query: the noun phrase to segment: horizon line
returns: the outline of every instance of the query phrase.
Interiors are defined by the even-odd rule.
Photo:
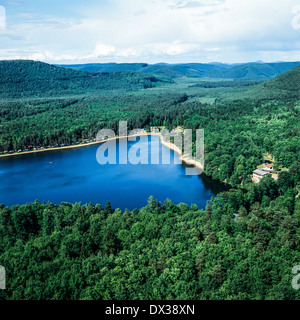
[[[216,61],[210,62],[179,62],[175,63],[161,62],[154,63],[142,62],[117,62],[113,61],[107,62],[89,62],[67,63],[61,63],[49,62],[40,60],[28,59],[24,58],[24,59],[20,58],[16,59],[1,59],[0,57],[0,62],[9,61],[29,61],[38,62],[55,65],[59,66],[70,65],[68,66],[75,65],[81,65],[102,64],[114,64],[118,65],[125,64],[131,65],[129,64],[137,64],[158,65],[162,64],[167,65],[176,65],[197,64],[212,65],[216,64],[229,65],[255,64],[264,64],[277,63],[275,64],[284,63],[300,63],[300,60],[288,61],[263,61],[259,60],[255,61],[239,62],[234,62],[232,63]]]

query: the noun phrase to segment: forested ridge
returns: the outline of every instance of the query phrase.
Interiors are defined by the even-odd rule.
[[[207,64],[199,63],[173,64],[155,64],[153,65],[145,63],[102,63],[104,64],[99,63],[78,65],[63,65],[64,67],[91,72],[105,72],[128,71],[136,71],[147,74],[148,73],[154,74],[160,77],[168,77],[175,78],[184,76],[189,77],[203,77],[227,79],[240,79],[238,80],[254,79],[267,80],[275,77],[299,65],[300,65],[300,62],[289,62],[267,63],[254,62],[254,63],[231,64],[211,63]]]
[[[208,203],[205,210],[183,204],[176,205],[168,200],[160,204],[151,196],[147,207],[123,212],[107,203],[104,208],[97,204],[57,204],[36,202],[21,206],[6,207],[4,202],[0,207],[0,265],[6,266],[8,283],[6,291],[0,290],[0,298],[10,299],[272,299],[299,300],[299,291],[292,289],[292,268],[300,263],[299,243],[300,203],[300,153],[299,126],[300,98],[298,89],[300,69],[296,68],[268,82],[260,84],[261,80],[211,81],[178,79],[168,82],[159,82],[157,77],[130,71],[108,74],[80,72],[32,62],[32,71],[22,73],[23,62],[10,63],[12,70],[2,67],[6,62],[0,62],[1,77],[0,82],[0,152],[13,152],[27,148],[69,145],[95,138],[99,129],[111,128],[117,133],[119,120],[128,120],[128,129],[143,128],[149,130],[151,126],[163,126],[171,130],[178,126],[195,130],[205,128],[205,173],[214,179],[228,182],[230,190],[219,194]],[[263,163],[266,153],[274,158],[274,167],[283,169],[276,182],[268,174],[258,185],[251,182],[250,173]],[[214,103],[205,103],[206,99],[212,99]],[[17,76],[12,79],[14,71]]]
[[[90,92],[94,92],[106,90],[117,90],[130,91],[134,89],[153,87],[160,80],[154,76],[148,75],[143,75],[137,72],[129,71],[110,73],[92,73],[63,68],[44,63],[27,60],[19,60],[14,61],[0,61],[0,98],[12,98],[56,96],[70,94],[81,94]]]
[[[282,90],[295,91],[300,91],[300,66],[298,66],[287,72],[266,83],[265,87],[269,87]]]

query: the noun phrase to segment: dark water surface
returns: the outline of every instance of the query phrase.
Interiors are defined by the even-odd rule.
[[[120,164],[114,165],[100,165],[95,158],[99,145],[94,145],[78,148],[36,153],[0,159],[0,202],[10,206],[16,204],[25,204],[36,200],[56,203],[67,202],[73,203],[78,202],[100,204],[104,206],[108,199],[114,208],[128,209],[141,208],[147,204],[147,200],[151,194],[158,200],[162,202],[168,198],[177,204],[181,202],[189,204],[197,204],[200,208],[204,208],[207,200],[221,191],[225,190],[224,185],[210,179],[203,174],[199,176],[186,176],[185,171],[185,165],[174,164],[174,157],[178,157],[176,153],[163,146],[157,136],[148,137],[149,156],[150,154],[150,146],[158,146],[160,158],[166,153],[171,153],[171,164],[145,165]],[[135,142],[128,142],[128,149],[132,148]],[[117,139],[117,160],[119,142]]]

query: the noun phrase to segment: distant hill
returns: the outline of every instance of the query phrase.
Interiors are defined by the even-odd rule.
[[[286,62],[288,63],[282,62],[284,63],[251,63],[233,66],[232,68],[224,70],[224,68],[220,69],[216,69],[209,72],[207,76],[211,77],[220,78],[247,79],[256,80],[266,80],[271,79],[287,71],[288,71],[297,66],[300,65],[300,62]]]
[[[45,63],[26,60],[12,60],[10,61],[0,61],[0,97],[5,98],[12,97],[43,96],[47,95],[76,94],[100,90],[132,90],[142,88],[147,88],[154,87],[160,80],[151,75],[144,75],[140,73],[131,71],[124,71],[108,73],[90,72],[81,71],[59,67]]]
[[[153,64],[153,65],[144,63],[122,64],[113,63],[103,64],[95,64],[67,65],[62,65],[63,67],[90,72],[105,72],[128,71],[133,71],[143,73],[150,73],[162,77],[173,78],[186,76],[187,77],[214,78],[227,79],[250,80],[269,80],[299,65],[300,65],[300,62],[263,63],[259,62],[243,64],[235,64],[231,65],[218,63],[203,64],[199,63],[177,64]]]
[[[264,86],[269,89],[276,90],[283,90],[292,91],[296,93],[300,94],[300,66],[297,66],[291,70],[267,82]]]
[[[263,100],[277,99],[279,100],[292,99],[300,99],[300,65],[278,76],[273,79],[258,85],[242,92],[234,94],[233,93],[229,100],[240,99]]]
[[[111,72],[130,71],[141,72],[143,67],[144,68],[148,66],[148,64],[140,63],[127,63],[129,64],[123,63],[125,64],[108,63],[102,64],[93,63],[89,64],[68,65],[61,65],[59,66],[64,67],[71,68],[77,70],[89,72]]]
[[[91,72],[108,72],[131,71],[138,72],[146,74],[154,74],[161,77],[173,78],[185,76],[196,77],[204,77],[206,72],[218,68],[218,66],[207,64],[183,64],[177,65],[161,64],[163,63],[151,65],[144,63],[121,64],[113,63],[100,64],[94,63],[96,64],[65,65],[60,65],[61,67],[70,68],[77,70]]]

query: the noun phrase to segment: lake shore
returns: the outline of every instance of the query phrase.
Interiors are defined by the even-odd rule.
[[[172,150],[178,154],[180,158],[180,160],[188,165],[191,165],[195,167],[201,171],[199,174],[203,172],[204,168],[202,164],[199,162],[193,159],[191,159],[183,155],[181,150],[174,144],[171,142],[166,142],[163,137],[160,133],[154,133],[151,135],[155,135],[160,137],[162,145],[163,145]]]
[[[116,137],[104,140],[99,141],[95,141],[87,143],[84,143],[73,145],[58,147],[50,148],[46,148],[37,150],[25,151],[9,154],[1,154],[0,157],[1,158],[17,156],[22,156],[24,155],[37,153],[44,152],[48,152],[62,150],[77,148],[80,148],[97,144],[99,144],[110,141],[116,139],[128,138],[129,136],[126,136],[122,137],[116,136]],[[131,135],[130,137],[144,135],[149,135],[147,134],[140,134],[136,135]]]
[[[40,150],[25,151],[17,153],[8,154],[4,154],[0,155],[0,158],[4,158],[18,156],[23,156],[23,155],[39,153],[44,152],[49,152],[54,151],[71,149],[78,148],[99,144],[110,141],[120,139],[132,137],[145,136],[154,135],[160,137],[161,143],[166,147],[172,150],[178,154],[180,158],[180,160],[188,165],[191,165],[195,167],[201,171],[202,174],[204,168],[203,167],[201,163],[193,159],[188,158],[183,155],[181,150],[174,144],[170,142],[165,141],[161,133],[140,133],[142,134],[138,134],[126,136],[117,136],[113,138],[108,139],[99,141],[95,141],[87,143],[60,147],[40,149]]]

